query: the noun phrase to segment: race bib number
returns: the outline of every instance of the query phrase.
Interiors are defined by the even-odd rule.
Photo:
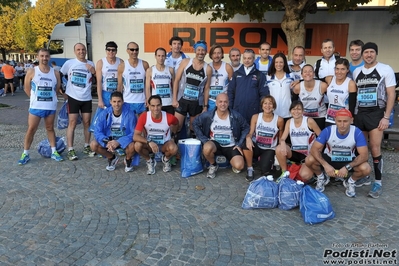
[[[86,87],[87,79],[87,75],[82,73],[77,72],[73,72],[72,74],[71,81],[72,85],[76,86],[74,87],[84,88]]]
[[[211,99],[216,100],[217,95],[218,95],[223,92],[223,86],[212,86],[211,85],[209,94]]]
[[[131,79],[130,82],[130,92],[133,93],[143,93],[144,91],[144,80],[142,79]]]
[[[346,107],[332,104],[330,104],[327,111],[327,120],[334,121],[336,116],[336,112],[341,109]]]
[[[352,160],[352,156],[351,151],[336,151],[332,150],[331,155],[331,160],[337,162],[351,162]]]
[[[377,89],[376,87],[373,87],[369,88],[359,88],[358,93],[357,99],[358,101],[359,107],[370,107],[377,106]]]
[[[292,146],[291,150],[292,148],[292,150],[303,154],[307,156],[309,152],[308,151],[308,146],[306,145],[298,145],[296,146]]]
[[[193,85],[187,84],[184,90],[183,97],[184,99],[193,101],[194,100],[198,100],[199,98],[199,89],[198,87]]]
[[[164,140],[164,136],[162,135],[149,135],[148,138],[150,140],[158,145],[163,145],[165,141]]]
[[[169,85],[167,84],[157,84],[156,87],[156,94],[160,96],[162,98],[171,98],[171,90]]]
[[[111,128],[111,135],[113,140],[117,140],[121,137],[125,136],[125,131],[123,129],[117,128]]]
[[[317,108],[304,108],[304,113],[303,115],[307,117],[319,117],[319,113]]]
[[[230,136],[231,137],[229,134],[215,134],[214,136],[214,140],[218,142],[221,146],[229,145],[231,142]]]
[[[47,87],[39,86],[37,89],[37,101],[44,101],[46,102],[53,101],[53,89],[51,87]]]
[[[117,90],[117,78],[107,78],[106,81],[106,91],[111,92],[113,92]]]
[[[256,141],[257,145],[261,148],[270,148],[273,142],[273,134],[264,132],[258,132],[258,135],[256,137]]]

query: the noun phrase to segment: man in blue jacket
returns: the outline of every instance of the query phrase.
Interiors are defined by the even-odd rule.
[[[95,139],[90,143],[91,150],[99,154],[108,159],[108,165],[106,166],[106,170],[111,171],[115,170],[116,165],[120,158],[115,154],[118,149],[123,149],[126,156],[125,161],[125,172],[129,172],[133,171],[133,167],[131,165],[133,156],[135,152],[133,138],[134,131],[137,121],[136,117],[127,104],[124,103],[123,96],[121,92],[116,91],[111,94],[110,102],[112,107],[109,107],[99,116],[95,126],[94,133]]]
[[[229,102],[228,97],[225,93],[221,93],[216,98],[216,109],[203,113],[196,118],[193,123],[193,128],[197,137],[203,143],[203,154],[210,164],[210,165],[207,177],[212,179],[215,178],[218,165],[215,160],[215,155],[224,155],[230,163],[234,172],[239,173],[244,167],[244,161],[242,149],[242,146],[246,136],[249,132],[249,125],[245,120],[238,112],[229,109]]]
[[[243,64],[234,74],[229,84],[227,93],[232,109],[240,113],[246,120],[249,125],[252,115],[260,112],[260,99],[264,96],[269,95],[269,90],[266,83],[266,76],[257,69],[254,64],[255,54],[253,50],[248,49],[243,52]]]

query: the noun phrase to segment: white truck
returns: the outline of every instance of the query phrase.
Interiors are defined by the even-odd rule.
[[[186,12],[164,9],[93,9],[90,18],[81,18],[56,25],[49,40],[48,47],[51,52],[51,57],[61,66],[66,59],[74,58],[73,46],[78,42],[86,44],[88,51],[88,58],[96,63],[99,59],[105,56],[105,42],[114,41],[118,44],[118,56],[125,60],[128,56],[125,51],[126,44],[133,41],[140,45],[140,58],[148,61],[150,65],[155,63],[154,54],[155,48],[162,47],[169,51],[169,39],[175,35],[179,36],[184,40],[183,51],[190,54],[193,50],[192,45],[199,40],[204,40],[210,45],[216,43],[221,44],[224,48],[225,58],[228,62],[227,52],[234,46],[240,49],[253,48],[256,53],[260,44],[265,41],[271,43],[271,54],[279,52],[289,54],[284,34],[280,26],[283,15],[283,11],[265,12],[265,22],[259,23],[250,21],[248,16],[237,15],[228,22],[209,22],[212,13],[204,14],[197,16]],[[337,12],[331,15],[326,9],[320,8],[316,14],[307,14],[306,23],[306,62],[313,64],[321,55],[321,41],[327,38],[333,39],[335,43],[335,49],[341,56],[349,58],[348,45],[352,40],[360,39],[366,42],[372,41],[378,44],[379,48],[378,60],[391,66],[397,71],[399,70],[399,61],[396,56],[398,52],[399,36],[399,25],[390,25],[391,16],[386,8],[369,8],[363,7],[353,11]]]

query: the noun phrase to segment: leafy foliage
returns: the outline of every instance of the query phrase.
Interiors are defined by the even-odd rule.
[[[106,9],[121,8],[128,8],[133,7],[137,4],[137,0],[93,0],[93,8],[97,9],[102,8]],[[148,1],[150,0],[146,0]]]
[[[51,33],[55,25],[61,22],[69,21],[71,19],[76,19],[86,14],[86,10],[84,9],[81,0],[38,0],[35,7],[32,11],[29,17],[29,21],[31,22],[31,26],[32,30],[36,33],[37,37],[36,44],[37,47],[42,47],[43,43],[47,42],[47,38]]]

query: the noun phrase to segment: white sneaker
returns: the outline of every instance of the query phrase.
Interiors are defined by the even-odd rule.
[[[345,194],[349,197],[355,197],[356,195],[355,188],[355,186],[356,188],[355,183],[351,183],[347,180],[346,179],[343,183],[343,185],[344,185],[346,189]]]
[[[148,175],[152,175],[155,174],[156,170],[155,172],[155,168],[157,163],[155,159],[156,158],[151,158],[153,159],[149,159],[151,160],[146,162],[147,166],[147,173]]]
[[[166,161],[165,159],[165,155],[162,156],[162,161],[164,165],[163,166],[163,172],[170,172],[171,170],[171,165],[170,160]]]
[[[119,159],[119,157],[115,155],[115,158],[111,159],[108,159],[108,166],[106,166],[106,170],[110,171],[114,171],[117,163],[118,163]]]
[[[212,165],[210,165],[207,175],[208,178],[212,179],[216,177],[216,173],[219,167],[219,166],[217,163],[216,166]]]
[[[133,159],[128,160],[127,161],[125,157],[124,161],[125,165],[125,172],[133,172],[134,168],[133,170],[133,166],[131,166],[132,160]]]
[[[330,182],[330,177],[324,174],[323,173],[324,177],[323,179],[318,178],[317,180],[317,184],[315,188],[317,191],[322,192],[325,190],[325,186]]]

